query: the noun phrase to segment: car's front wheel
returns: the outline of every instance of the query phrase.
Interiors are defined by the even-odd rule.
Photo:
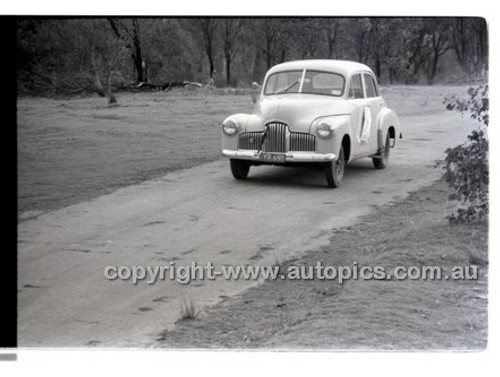
[[[239,180],[243,180],[247,179],[248,173],[250,168],[250,164],[248,161],[235,159],[231,159],[230,161],[230,165],[231,171],[235,179]]]
[[[372,158],[375,169],[384,169],[388,165],[390,154],[390,136],[388,132],[386,139],[382,156],[379,156]]]
[[[325,176],[327,181],[328,187],[333,188],[339,187],[343,179],[345,170],[345,159],[343,147],[341,146],[337,160],[330,162],[325,165]]]

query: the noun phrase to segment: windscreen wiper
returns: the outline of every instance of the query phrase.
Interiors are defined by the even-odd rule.
[[[300,80],[297,80],[297,81],[291,84],[291,85],[284,89],[280,91],[276,92],[276,94],[282,93],[286,93],[287,92],[291,89],[296,85],[300,83]]]

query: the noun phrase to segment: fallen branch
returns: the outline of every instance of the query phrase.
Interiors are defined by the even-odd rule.
[[[172,81],[170,82],[162,83],[140,82],[136,87],[136,89],[140,89],[142,90],[147,89],[161,91],[169,91],[176,87],[184,87],[189,86],[202,87],[202,84],[196,82],[184,81],[180,82]]]

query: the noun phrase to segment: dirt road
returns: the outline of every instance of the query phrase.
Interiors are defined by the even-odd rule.
[[[18,304],[18,334],[20,347],[87,346],[104,346],[137,347],[146,346],[162,331],[173,326],[180,315],[182,303],[192,300],[198,308],[216,303],[221,297],[233,295],[257,283],[245,281],[197,281],[185,286],[168,280],[151,285],[141,283],[134,285],[129,281],[107,281],[103,274],[107,265],[161,265],[174,261],[178,265],[187,265],[194,261],[203,264],[210,261],[216,264],[273,264],[307,252],[328,241],[331,228],[348,225],[378,205],[400,198],[439,177],[442,171],[434,168],[435,161],[443,158],[446,147],[462,143],[472,124],[461,116],[445,111],[427,111],[423,106],[420,111],[401,114],[400,119],[405,128],[404,138],[393,151],[389,167],[382,171],[374,170],[370,160],[356,162],[348,167],[343,187],[333,190],[326,188],[323,175],[313,171],[267,167],[252,168],[247,182],[234,181],[230,175],[227,161],[221,160],[170,173],[161,178],[124,188],[92,200],[47,213],[19,224],[18,265],[19,281]]]

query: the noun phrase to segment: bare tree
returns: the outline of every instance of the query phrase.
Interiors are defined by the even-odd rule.
[[[336,18],[318,18],[318,30],[319,34],[324,36],[326,43],[326,49],[327,51],[326,56],[329,60],[335,58],[335,47],[339,33],[340,23],[340,19]],[[316,34],[313,36],[317,38]]]
[[[473,27],[475,34],[476,49],[475,54],[475,62],[476,60],[475,69],[476,73],[482,76],[484,75],[486,70],[488,70],[488,39],[487,28],[486,23],[484,19],[477,18],[473,20]]]
[[[94,24],[94,20],[90,18],[90,30],[89,34],[90,44],[89,48],[90,50],[91,70],[94,77],[94,81],[95,89],[98,95],[102,97],[106,96],[104,89],[101,82],[99,69],[96,60],[96,38]]]
[[[147,82],[148,78],[146,72],[147,65],[143,57],[140,23],[139,18],[133,18],[128,20],[109,18],[108,20],[113,31],[117,38],[121,39],[126,42],[126,47],[131,50],[131,57],[133,61],[136,74],[136,80],[138,83],[143,82]]]
[[[395,37],[397,34],[394,29],[395,29],[395,19],[375,18],[371,20],[372,29],[371,27],[371,42],[372,48],[370,49],[371,57],[373,61],[373,69],[379,81],[381,81],[383,67],[387,66],[387,70],[391,83],[394,79],[394,68],[391,63],[392,63],[391,59],[396,53],[393,47],[397,46],[398,42]]]
[[[209,73],[210,81],[214,81],[214,73],[215,69],[214,62],[214,47],[215,37],[217,29],[217,24],[215,20],[211,18],[199,18],[198,21],[200,31],[201,31],[205,53],[209,63]]]
[[[372,33],[372,26],[369,18],[363,18],[358,20],[357,25],[356,43],[357,49],[357,60],[362,63],[367,64],[371,51],[372,43],[371,45]]]
[[[226,85],[229,86],[231,85],[231,65],[235,52],[236,43],[242,29],[242,19],[225,18],[220,21],[221,25],[221,30],[226,73]]]
[[[54,93],[60,91],[70,93],[93,91],[106,95],[111,86],[128,86],[135,82],[204,81],[208,72],[213,81],[219,46],[228,85],[233,84],[236,70],[249,85],[252,81],[260,82],[266,70],[276,63],[291,59],[310,58],[333,58],[355,60],[371,65],[380,80],[387,76],[391,82],[400,81],[410,84],[422,81],[433,82],[441,78],[440,61],[445,55],[454,61],[447,67],[451,74],[457,73],[477,77],[484,74],[488,68],[488,36],[485,19],[475,18],[303,18],[219,18],[187,19],[177,18],[161,18],[19,19],[16,57],[18,86],[20,92]]]
[[[485,69],[487,64],[487,41],[486,24],[483,19],[478,18],[460,17],[452,20],[451,25],[451,33],[452,47],[458,62],[463,72],[467,74],[482,74],[483,69]]]
[[[467,24],[467,19],[463,17],[459,17],[454,20],[451,28],[452,34],[451,32],[453,43],[453,49],[458,62],[463,72],[470,73],[471,71],[471,67],[468,60],[470,56],[467,51],[470,47],[470,42],[471,38],[470,31]]]
[[[264,55],[267,69],[271,68],[275,61],[277,56],[278,42],[281,32],[281,20],[276,18],[265,18],[263,19],[257,20],[253,23],[255,35],[255,43],[256,45]]]
[[[334,19],[321,19],[320,23],[323,29],[324,33],[326,37],[328,52],[328,58],[331,59],[335,57],[335,46],[339,28],[339,22]]]
[[[88,29],[91,71],[94,78],[96,92],[101,96],[108,96],[108,104],[116,104],[116,98],[113,93],[113,78],[121,77],[120,66],[126,57],[127,49],[125,43],[121,40],[115,38],[111,38],[112,34],[107,25],[106,20],[102,19],[88,19],[83,21],[88,24]],[[106,79],[106,89],[104,89],[101,78]]]
[[[451,48],[448,38],[448,33],[449,29],[448,24],[444,21],[435,21],[429,26],[428,33],[425,40],[427,51],[427,61],[426,68],[427,83],[432,85],[436,74],[439,60],[442,55]]]
[[[411,84],[417,82],[419,72],[422,65],[426,62],[427,56],[427,52],[425,48],[425,40],[427,37],[427,32],[422,19],[416,19],[414,22],[402,30],[403,35],[402,52],[402,56],[406,61],[406,75],[405,84]]]
[[[322,37],[326,29],[329,30],[330,26],[326,19],[310,18],[300,18],[298,19],[292,19],[292,22],[283,23],[283,30],[282,34],[288,35],[293,42],[294,49],[300,59],[304,59],[325,57],[325,41]]]

